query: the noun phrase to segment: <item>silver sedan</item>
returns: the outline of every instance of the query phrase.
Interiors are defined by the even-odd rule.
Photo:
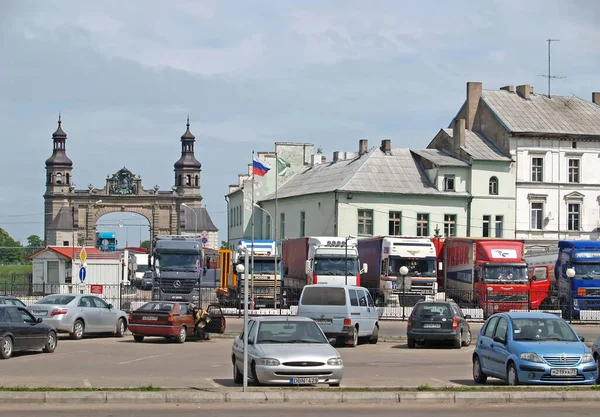
[[[250,320],[248,326],[248,355],[249,377],[257,384],[276,384],[299,385],[327,384],[331,386],[339,386],[343,375],[343,361],[339,353],[330,343],[336,343],[334,339],[329,341],[315,321],[309,318],[296,316],[285,316],[281,317],[257,317]],[[243,332],[234,341],[232,349],[233,377],[236,383],[243,383],[243,363],[244,347]]]
[[[35,303],[30,305],[29,309],[35,317],[42,318],[44,323],[51,325],[60,333],[69,333],[72,339],[78,340],[82,338],[84,334],[93,333],[111,333],[118,337],[122,337],[127,329],[127,313],[115,308],[104,300],[96,296],[77,294],[53,294],[45,297]]]

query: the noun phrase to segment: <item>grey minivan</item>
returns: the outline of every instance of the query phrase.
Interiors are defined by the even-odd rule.
[[[378,321],[379,315],[369,291],[362,287],[347,285],[316,284],[312,285],[306,285],[303,289],[298,306],[298,315],[311,318],[317,322],[328,338],[336,337],[338,345],[346,344],[352,347],[358,346],[359,338],[368,339],[371,344],[375,344],[378,340],[379,326]]]

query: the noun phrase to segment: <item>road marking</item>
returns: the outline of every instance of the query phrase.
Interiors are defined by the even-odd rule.
[[[88,379],[84,379],[83,382],[84,386],[87,388],[91,388],[92,386],[92,385],[89,381]]]
[[[209,378],[205,378],[213,387],[218,388],[222,388],[222,386],[221,385],[217,383],[213,380]]]
[[[169,356],[172,354],[158,354],[160,355],[155,355],[149,356],[127,361],[124,361],[117,364],[122,365],[136,362],[154,358],[159,357],[165,356]]]

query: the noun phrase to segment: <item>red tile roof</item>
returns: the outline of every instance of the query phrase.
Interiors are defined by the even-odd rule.
[[[80,247],[75,248],[67,246],[48,246],[45,248],[43,248],[27,256],[28,260],[34,257],[38,254],[44,251],[49,250],[69,259],[73,259],[73,251],[75,251],[75,258],[78,258],[81,251]],[[97,259],[100,258],[106,258],[111,259],[120,256],[120,253],[116,252],[104,252],[94,247],[85,247],[86,252],[89,257]]]

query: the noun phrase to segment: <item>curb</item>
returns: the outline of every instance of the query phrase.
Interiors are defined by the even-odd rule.
[[[78,392],[68,391],[30,392],[19,392],[1,391],[0,396],[0,404],[80,404],[84,403],[107,404],[162,404],[169,403],[178,404],[223,403],[313,403],[317,404],[348,403],[375,404],[388,403],[486,403],[563,402],[600,401],[600,391],[546,391],[528,392],[524,391],[508,392],[336,392],[302,391],[283,392],[279,391],[249,392],[215,392],[181,391],[147,392],[111,391]]]

